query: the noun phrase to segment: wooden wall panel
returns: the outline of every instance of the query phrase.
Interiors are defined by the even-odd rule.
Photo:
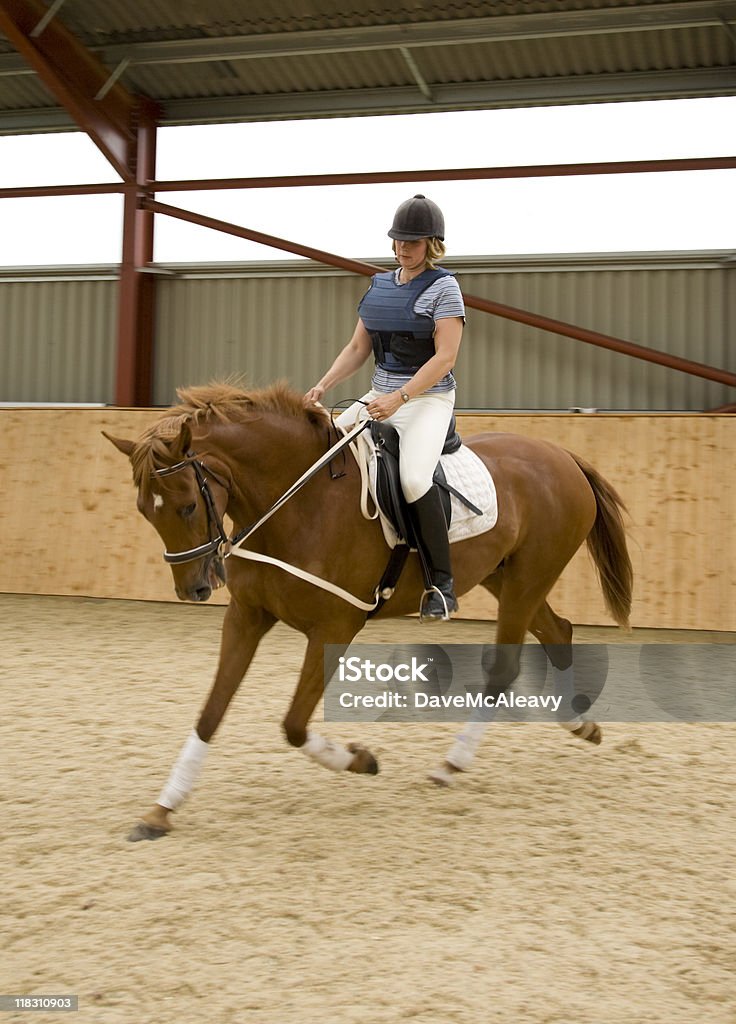
[[[736,630],[736,500],[727,480],[734,464],[736,425],[734,417],[697,415],[492,415],[461,416],[461,433],[470,434],[485,430],[503,430],[552,441],[587,459],[616,487],[628,508],[629,548],[636,575],[632,625],[660,628]],[[579,623],[600,624],[609,621],[586,548],[581,549],[565,571],[549,599],[557,610]],[[473,592],[462,606],[475,617],[493,608],[493,601],[483,592]]]
[[[736,630],[736,498],[731,482],[734,464],[736,419],[728,416],[583,414],[517,415],[461,414],[458,418],[461,434],[500,430],[551,440],[589,460],[620,492],[630,511],[630,549],[637,577],[632,625],[660,628]],[[151,600],[175,600],[170,570],[163,562],[160,540],[137,513],[129,464],[101,435],[101,430],[133,438],[160,413],[148,410],[1,409],[0,477],[4,496],[0,506],[0,537],[3,553],[0,592],[75,595]],[[586,550],[580,551],[567,569],[550,598],[555,608],[577,623],[610,624]],[[462,600],[461,614],[470,618],[493,617],[494,601],[478,589]],[[221,591],[212,600],[225,604],[228,595]]]
[[[171,573],[163,561],[160,539],[136,511],[130,464],[101,434],[102,429],[121,437],[136,437],[159,413],[137,410],[10,409],[0,411],[1,436],[0,471],[5,499],[0,506],[0,537],[8,556],[4,559],[0,582],[1,592],[112,597],[148,600],[175,600]]]

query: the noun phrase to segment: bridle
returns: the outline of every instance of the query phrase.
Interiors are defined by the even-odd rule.
[[[256,562],[275,566],[294,576],[335,595],[364,611],[374,611],[382,599],[386,599],[394,589],[381,591],[377,586],[372,603],[366,602],[340,587],[307,571],[268,555],[243,548],[241,544],[257,530],[318,472],[325,466],[329,466],[336,455],[354,440],[372,421],[367,419],[352,428],[290,486],[257,521],[228,538],[222,519],[219,515],[208,482],[209,475],[229,493],[229,486],[210,469],[195,452],[188,452],[185,459],[171,466],[151,471],[151,475],[161,477],[178,473],[190,465],[193,469],[206,507],[209,540],[205,544],[179,552],[164,552],[164,560],[170,564],[181,564],[208,557],[207,565],[213,564],[218,577],[226,583],[224,560],[233,555]],[[330,475],[333,480],[343,476],[345,472],[334,472],[330,467]],[[361,467],[362,484],[367,486],[366,474]],[[372,519],[376,517],[364,511],[365,518]],[[360,467],[362,461],[355,454]],[[365,500],[361,497],[361,510]]]
[[[202,458],[192,451],[187,452],[185,459],[171,466],[153,470],[151,475],[155,477],[170,476],[190,466],[193,468],[205,504],[209,541],[197,547],[174,553],[165,551],[163,557],[168,564],[182,564],[210,556],[210,561],[214,560],[216,573],[225,582],[224,560],[234,553],[243,557],[253,557],[240,549],[239,545],[258,529],[320,470],[325,465],[329,466],[337,453],[351,443],[355,437],[365,429],[371,421],[367,419],[355,426],[333,445],[293,484],[284,492],[258,520],[231,537],[227,537],[222,519],[218,513],[208,482],[208,475],[229,493],[229,485],[203,463]],[[335,473],[331,470],[332,479],[337,479],[343,473]]]
[[[215,473],[193,452],[189,452],[185,459],[169,467],[153,470],[151,476],[160,477],[169,476],[179,472],[189,466],[193,468],[199,489],[204,501],[207,517],[208,541],[202,545],[176,553],[165,551],[163,557],[168,564],[181,564],[211,555],[221,561],[228,554],[233,538],[228,538],[224,528],[224,523],[217,510],[208,481],[208,475],[228,492],[228,485]]]

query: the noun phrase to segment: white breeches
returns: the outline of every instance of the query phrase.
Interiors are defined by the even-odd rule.
[[[448,392],[423,394],[402,405],[391,417],[384,421],[396,428],[399,434],[401,451],[400,468],[401,486],[406,499],[410,504],[421,498],[432,487],[432,478],[443,448],[455,404],[455,390]],[[347,430],[367,414],[361,402],[356,402],[340,415],[336,422]],[[368,402],[382,394],[371,389],[360,401]]]

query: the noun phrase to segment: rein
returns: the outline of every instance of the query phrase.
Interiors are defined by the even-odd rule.
[[[272,557],[243,549],[239,546],[267,521],[317,473],[358,436],[370,423],[369,419],[357,425],[337,442],[296,480],[257,521],[230,537],[226,534],[223,522],[217,511],[208,482],[208,474],[227,490],[227,485],[193,452],[189,452],[185,459],[169,467],[152,471],[152,475],[160,477],[168,476],[181,471],[190,465],[193,469],[206,507],[208,527],[208,534],[212,534],[213,524],[218,534],[202,545],[179,552],[164,552],[163,559],[169,564],[183,564],[210,555],[221,561],[232,555],[277,566],[300,578],[332,593],[368,612],[377,606],[378,598],[371,604],[362,601],[336,585]]]
[[[252,525],[242,530],[231,538],[231,544],[234,549],[249,537],[295,494],[325,465],[332,461],[335,455],[344,448],[360,433],[368,426],[370,420],[367,420],[355,427],[338,441],[293,484],[288,489],[270,508],[263,516]],[[229,554],[240,554],[239,550],[231,550]]]

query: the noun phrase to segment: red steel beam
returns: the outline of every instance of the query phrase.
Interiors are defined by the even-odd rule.
[[[135,180],[131,168],[135,153],[135,136],[131,126],[138,102],[119,84],[113,84],[101,99],[96,98],[110,78],[110,71],[79,42],[57,17],[52,19],[38,36],[32,34],[47,13],[47,7],[38,0],[4,0],[0,7],[0,30],[36,72],[43,83],[72,116],[81,129],[89,135],[124,180]]]
[[[619,338],[472,295],[464,294],[466,305],[507,319],[680,371],[706,379],[736,387],[736,374],[717,368],[639,345]],[[140,201],[145,209],[302,256],[349,271],[370,276],[385,269],[378,266],[347,258],[275,236],[252,230],[227,222],[144,198]]]
[[[169,181],[152,181],[147,184],[152,192],[187,191],[201,191],[223,189],[241,189],[391,183],[421,181],[499,179],[553,177],[639,173],[655,173],[731,169],[736,168],[736,156],[588,163],[530,165],[490,167],[344,173]]]
[[[85,184],[50,186],[10,187],[0,189],[0,198],[24,198],[57,197],[83,195],[118,194],[124,192],[126,186],[122,183],[100,183],[98,184]]]
[[[191,223],[209,228],[302,256],[355,273],[366,275],[372,275],[384,269],[378,266],[347,258],[312,247],[261,232],[245,228],[234,224],[148,199],[143,199],[142,204],[145,209]]]
[[[147,191],[154,192],[223,190],[334,185],[367,184],[441,180],[474,180],[632,173],[653,173],[727,169],[736,169],[736,156],[667,160],[574,164],[525,165],[507,167],[461,168],[426,170],[345,173],[339,174],[303,175],[215,179],[196,179],[165,181],[150,180],[145,183]],[[14,187],[0,189],[0,198],[14,198],[114,193],[124,191],[124,186],[115,182],[85,185]]]

